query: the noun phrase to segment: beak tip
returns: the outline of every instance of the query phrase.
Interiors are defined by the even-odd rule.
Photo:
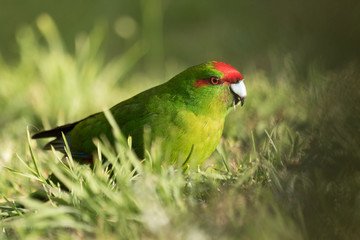
[[[241,103],[241,106],[243,106],[245,102],[245,97],[241,97],[240,99]]]
[[[240,106],[243,106],[245,102],[245,97],[241,97],[237,95],[234,97],[233,104],[233,105],[237,105],[240,104]]]

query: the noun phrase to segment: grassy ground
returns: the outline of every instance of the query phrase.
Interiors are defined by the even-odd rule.
[[[359,73],[355,64],[333,72],[309,65],[307,73],[298,74],[289,57],[274,58],[274,66],[282,66],[273,74],[250,68],[245,76],[249,95],[245,106],[231,113],[227,120],[224,135],[216,151],[201,169],[184,174],[180,170],[161,165],[161,149],[151,148],[144,161],[138,160],[131,151],[127,140],[118,135],[116,147],[121,154],[115,155],[110,146],[99,142],[99,150],[113,166],[110,170],[100,157],[93,169],[76,163],[69,157],[62,163],[60,154],[40,150],[43,143],[29,140],[29,134],[39,130],[74,121],[114,104],[165,80],[160,78],[156,83],[144,73],[131,71],[140,59],[148,53],[141,40],[135,42],[119,57],[109,62],[104,60],[102,49],[103,28],[99,25],[91,34],[78,36],[74,55],[67,52],[51,19],[45,14],[38,19],[36,31],[26,26],[17,35],[21,58],[17,64],[8,64],[0,58],[0,104],[2,112],[0,119],[0,176],[1,239],[213,239],[354,239],[359,235],[360,211],[359,147],[360,142]],[[171,76],[184,69],[186,64],[169,64],[159,75]],[[44,190],[50,200],[46,203],[27,197],[37,190]],[[56,183],[45,180],[52,173],[71,191],[63,191]],[[108,171],[115,173],[109,177]]]

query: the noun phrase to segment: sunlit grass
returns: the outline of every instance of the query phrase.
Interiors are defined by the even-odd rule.
[[[283,225],[274,226],[276,230],[281,232],[286,229],[282,213],[275,204],[274,200],[270,200],[272,209],[269,213],[267,204],[263,206],[251,203],[251,198],[257,202],[262,200],[263,195],[268,196],[269,187],[275,179],[272,175],[276,174],[272,166],[272,162],[276,161],[276,154],[270,154],[275,145],[269,141],[257,151],[270,151],[265,155],[258,155],[255,148],[241,163],[231,161],[225,153],[229,150],[223,146],[221,150],[224,166],[217,169],[208,168],[197,172],[189,172],[185,176],[181,170],[162,166],[161,160],[148,155],[143,162],[132,152],[126,140],[115,131],[117,155],[110,145],[103,141],[98,142],[99,149],[111,165],[103,164],[101,158],[97,160],[93,169],[88,166],[80,165],[73,161],[71,155],[63,160],[55,156],[42,160],[32,153],[28,162],[23,163],[27,170],[23,172],[15,170],[11,170],[13,174],[34,180],[40,184],[39,188],[47,194],[49,202],[45,203],[27,198],[18,198],[14,204],[10,200],[3,208],[3,229],[12,229],[21,238],[35,233],[43,237],[61,236],[64,232],[96,237],[110,236],[131,239],[151,236],[156,239],[177,239],[192,238],[198,235],[207,238],[211,237],[206,230],[219,221],[220,226],[226,224],[234,225],[239,227],[247,226],[246,221],[250,214],[259,214],[263,217],[264,225],[268,224],[275,211],[275,215]],[[44,181],[45,172],[51,172],[64,186],[62,190],[57,183],[50,181]],[[212,214],[207,211],[213,212],[215,220],[202,222],[202,218]],[[199,213],[200,218],[193,224],[194,211]],[[264,188],[264,193],[255,193],[254,189]],[[229,208],[224,208],[222,201],[229,202]],[[4,233],[10,237],[13,231],[8,230]],[[31,153],[33,149],[29,140],[29,149]],[[244,227],[243,232],[251,231]],[[20,202],[22,207],[17,207]]]

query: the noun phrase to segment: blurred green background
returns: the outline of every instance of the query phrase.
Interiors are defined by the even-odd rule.
[[[125,47],[138,38],[142,36],[150,52],[147,56],[149,66],[160,69],[165,62],[173,60],[180,61],[192,65],[212,59],[225,60],[242,68],[253,64],[258,68],[271,69],[273,55],[284,54],[292,54],[296,66],[303,67],[316,60],[328,68],[338,68],[351,61],[357,59],[360,53],[359,12],[359,2],[349,0],[340,2],[335,0],[301,1],[236,1],[232,0],[224,2],[212,1],[163,1],[159,0],[141,1],[119,1],[111,0],[104,2],[91,0],[87,1],[68,1],[54,2],[37,0],[33,1],[7,1],[1,0],[0,31],[1,54],[7,59],[14,60],[20,55],[16,41],[16,31],[22,26],[26,24],[34,25],[36,18],[43,13],[49,14],[57,25],[67,48],[72,53],[75,47],[74,39],[78,34],[90,32],[96,24],[103,24],[106,30],[104,46],[107,59],[123,53]]]
[[[0,203],[26,196],[43,185],[19,176],[5,168],[28,172],[19,159],[30,162],[32,158],[28,148],[26,128],[31,132],[75,121],[115,104],[137,93],[163,82],[189,66],[212,60],[224,61],[235,67],[244,75],[248,92],[247,104],[229,115],[224,130],[224,136],[217,150],[199,173],[190,173],[189,177],[166,172],[163,168],[148,171],[146,180],[154,185],[154,189],[130,180],[125,187],[129,190],[118,198],[128,198],[119,212],[114,211],[120,202],[94,197],[85,198],[76,194],[53,206],[29,205],[40,214],[19,214],[14,210],[10,218],[4,213],[0,238],[59,238],[65,234],[69,239],[98,238],[128,239],[143,237],[154,239],[239,239],[239,235],[246,239],[355,239],[359,236],[360,204],[360,2],[327,0],[227,1],[179,1],[157,0],[127,1],[40,1],[0,0]],[[42,142],[30,141],[46,176],[52,169],[48,164],[54,153],[41,151]],[[162,217],[145,211],[153,203]],[[104,216],[98,213],[98,209],[109,209]],[[94,208],[92,200],[102,207]],[[93,181],[100,181],[95,174]],[[97,193],[90,196],[103,196]]]

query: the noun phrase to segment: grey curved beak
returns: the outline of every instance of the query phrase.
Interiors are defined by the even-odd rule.
[[[236,83],[232,83],[230,84],[230,88],[234,96],[234,100],[233,105],[236,106],[240,101],[242,107],[245,101],[245,97],[246,99],[247,93],[246,88],[244,83],[243,80],[240,80]]]

